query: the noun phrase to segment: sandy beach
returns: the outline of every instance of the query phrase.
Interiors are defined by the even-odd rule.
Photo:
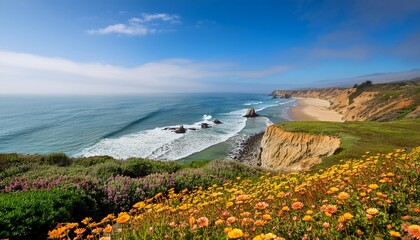
[[[327,121],[342,122],[343,115],[340,114],[333,110],[329,109],[330,105],[329,101],[320,99],[312,98],[298,98],[297,102],[299,106],[291,108],[288,113],[292,120],[297,121]]]

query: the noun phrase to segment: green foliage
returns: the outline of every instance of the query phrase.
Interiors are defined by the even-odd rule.
[[[63,153],[52,153],[50,154],[46,155],[44,160],[47,164],[54,165],[63,166],[67,166],[71,165],[72,161],[73,160],[69,158]]]
[[[143,177],[149,175],[153,173],[165,173],[163,172],[172,173],[177,171],[182,168],[182,164],[177,162],[172,161],[166,162],[156,161],[144,159],[134,158],[130,158],[125,161],[123,165],[123,175],[131,177]]]
[[[220,177],[227,179],[233,179],[236,177],[251,177],[258,176],[264,173],[263,169],[261,168],[248,165],[233,161],[223,160],[216,160],[212,161],[206,166],[204,171],[211,175],[217,176]]]
[[[121,165],[122,164],[118,162],[114,162],[108,161],[110,162],[106,162],[99,164],[95,165],[93,170],[94,174],[100,178],[101,178],[105,179],[110,177],[113,176],[121,175],[123,171]]]
[[[70,190],[54,190],[50,191],[42,191],[20,192],[4,194],[0,194],[0,238],[23,239],[46,239],[48,230],[54,227],[58,222],[79,221],[85,217],[90,215],[95,211],[97,207],[95,202],[87,196],[79,192]]]
[[[120,160],[115,160],[113,157],[109,156],[92,156],[94,157],[81,158],[77,158],[73,159],[73,165],[77,166],[90,167],[99,164],[107,162],[115,162]]]

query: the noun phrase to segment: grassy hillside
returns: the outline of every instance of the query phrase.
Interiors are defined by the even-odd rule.
[[[342,123],[334,122],[284,122],[276,125],[287,131],[296,132],[304,132],[314,134],[320,134],[340,137],[342,142],[340,147],[334,155],[323,159],[323,163],[315,167],[315,169],[320,169],[331,165],[337,163],[337,160],[343,160],[357,158],[363,155],[367,151],[374,153],[385,153],[397,148],[412,148],[420,145],[420,134],[417,133],[420,128],[420,119],[407,119],[403,120],[390,122],[346,122]]]

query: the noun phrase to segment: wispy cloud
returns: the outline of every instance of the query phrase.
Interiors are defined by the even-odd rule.
[[[144,13],[139,17],[135,17],[128,19],[127,23],[118,23],[106,26],[106,27],[95,29],[86,30],[90,34],[99,34],[103,35],[110,34],[115,34],[135,36],[142,36],[156,33],[161,32],[165,32],[174,31],[173,25],[181,23],[180,17],[178,15],[163,13],[150,14],[148,13]]]
[[[44,57],[30,54],[0,51],[0,94],[15,93],[26,94],[30,93],[49,94],[53,93],[64,94],[82,94],[101,93],[106,94],[115,93],[170,92],[185,92],[210,90],[215,91],[222,90],[219,84],[212,84],[212,79],[219,79],[224,77],[251,78],[259,78],[277,74],[287,69],[283,65],[265,69],[248,71],[249,70],[233,71],[226,68],[230,65],[218,63],[208,63],[198,62],[187,59],[173,59],[151,62],[130,68],[100,63],[82,63],[60,58]]]

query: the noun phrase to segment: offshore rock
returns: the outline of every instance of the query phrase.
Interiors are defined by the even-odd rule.
[[[207,123],[201,123],[201,128],[211,128],[211,126]]]
[[[183,126],[182,124],[180,127],[175,130],[175,133],[185,133],[186,131],[186,130]]]
[[[246,111],[248,112],[242,117],[248,117],[246,118],[251,117],[256,117],[260,115],[256,114],[255,110],[254,108],[250,108]]]
[[[222,123],[219,119],[215,119],[213,122],[213,123],[218,124],[222,124]]]

